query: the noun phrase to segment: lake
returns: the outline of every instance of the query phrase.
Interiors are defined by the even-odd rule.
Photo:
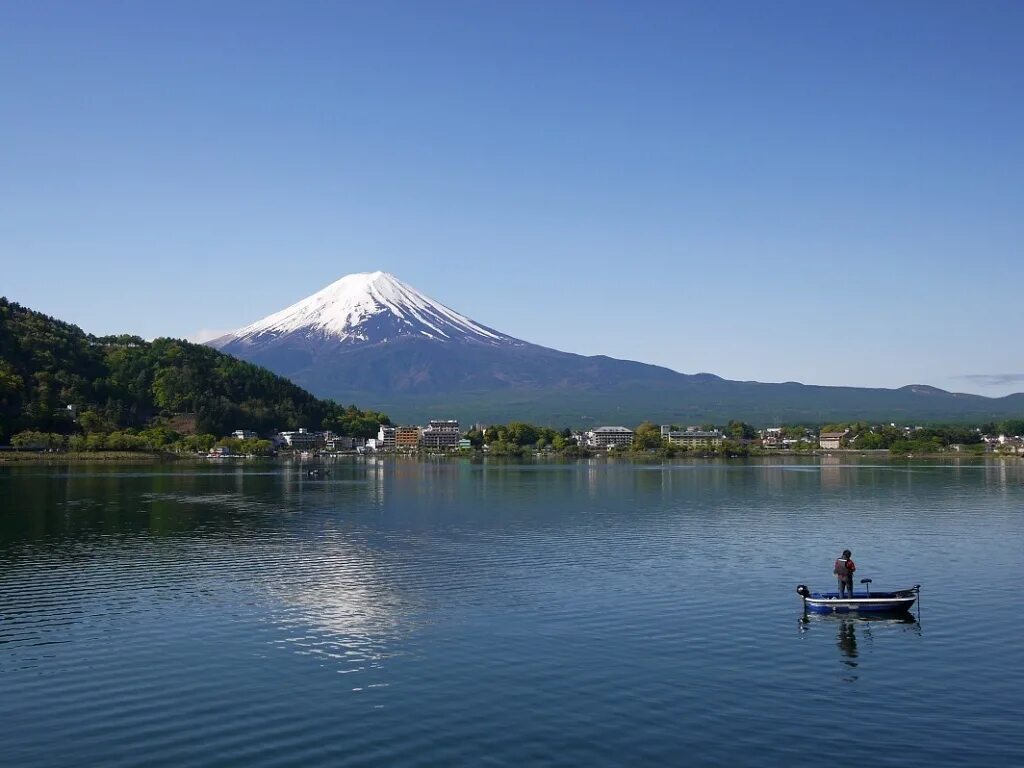
[[[330,475],[311,478],[292,464],[0,467],[0,764],[15,766],[661,765],[783,766],[834,759],[860,766],[1024,766],[1024,461],[876,462],[826,458],[663,464],[352,460],[328,464]],[[794,587],[833,588],[832,562],[845,547],[877,590],[922,584],[920,609],[904,620],[861,620],[804,615]]]

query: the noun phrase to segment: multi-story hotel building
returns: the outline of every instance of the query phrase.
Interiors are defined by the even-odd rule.
[[[631,445],[633,440],[633,431],[627,428],[619,426],[601,426],[587,433],[587,445],[597,448],[605,448]]]
[[[668,425],[661,425],[661,437],[672,444],[692,448],[716,448],[721,446],[725,435],[717,430],[703,430],[693,427],[682,430],[674,430]]]
[[[395,428],[395,448],[399,450],[417,449],[419,446],[421,430],[418,426],[399,426]]]
[[[421,443],[424,448],[452,448],[458,446],[461,434],[458,420],[431,420],[428,426],[421,431]]]
[[[305,429],[300,429],[296,431],[279,432],[279,441],[293,449],[307,449],[317,447],[322,441],[322,437],[319,433],[313,432],[309,432]]]

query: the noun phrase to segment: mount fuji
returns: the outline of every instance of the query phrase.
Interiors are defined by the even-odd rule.
[[[601,356],[581,356],[529,343],[487,327],[425,295],[390,274],[380,271],[347,275],[306,299],[207,344],[285,376],[317,395],[384,411],[399,421],[418,421],[435,416],[456,417],[465,422],[527,420],[556,425],[579,425],[593,422],[634,424],[644,419],[676,423],[695,423],[736,418],[754,422],[820,422],[844,419],[924,420],[989,419],[1010,416],[1024,410],[1024,393],[997,399],[948,392],[927,386],[880,389],[730,381],[707,373],[687,375],[659,366]]]
[[[412,337],[439,342],[473,343],[498,346],[524,343],[481,325],[422,294],[389,273],[379,272],[349,274],[302,301],[213,342],[216,347],[225,339],[257,349],[292,344],[299,340],[312,341],[311,350],[323,345],[356,345],[386,343]]]

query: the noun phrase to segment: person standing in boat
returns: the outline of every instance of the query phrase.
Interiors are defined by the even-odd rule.
[[[834,566],[834,572],[838,580],[840,598],[845,598],[848,591],[850,598],[853,598],[853,574],[857,568],[852,558],[851,550],[845,549],[840,558],[836,559]]]

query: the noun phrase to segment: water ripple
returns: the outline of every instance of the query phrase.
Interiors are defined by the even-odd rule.
[[[294,471],[0,471],[0,752],[11,765],[181,766],[454,765],[790,764],[806,760],[816,735],[856,729],[870,732],[873,751],[856,759],[869,765],[1021,765],[1024,755],[1019,719],[1024,670],[1015,580],[1024,541],[1024,471],[1019,464],[734,463],[518,465],[400,462],[338,463],[329,479],[313,482]],[[877,584],[925,584],[919,621],[803,617],[792,589],[798,581],[827,586],[832,556],[848,545]]]

